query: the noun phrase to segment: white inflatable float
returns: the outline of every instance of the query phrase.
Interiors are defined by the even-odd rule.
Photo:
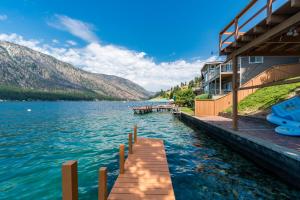
[[[294,136],[300,136],[300,97],[295,97],[293,98],[278,104],[272,107],[272,113],[267,116],[267,120],[272,123],[280,126],[274,130],[278,133],[283,135]]]

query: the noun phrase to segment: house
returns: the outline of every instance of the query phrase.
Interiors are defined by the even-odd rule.
[[[231,87],[232,67],[231,62],[224,63],[220,61],[214,61],[216,62],[211,62],[205,63],[201,71],[202,77],[203,77],[202,86],[204,93],[206,93],[214,95],[220,95],[225,94],[231,91]]]
[[[210,94],[215,98],[228,93],[232,91],[232,78],[233,74],[232,67],[232,61],[225,62],[216,61],[214,62],[209,62],[204,65],[201,72],[203,78],[202,85],[202,92]],[[264,71],[271,67],[278,65],[300,63],[300,57],[294,56],[289,57],[279,56],[274,57],[270,56],[244,56],[238,58],[238,85],[240,86],[259,74]]]

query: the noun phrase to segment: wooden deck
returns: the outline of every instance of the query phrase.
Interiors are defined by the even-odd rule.
[[[158,139],[142,138],[138,138],[137,143],[133,145],[133,154],[129,154],[129,155],[125,163],[125,173],[119,175],[109,195],[108,199],[111,200],[157,200],[175,200],[175,198],[171,180],[168,165],[163,141]]]

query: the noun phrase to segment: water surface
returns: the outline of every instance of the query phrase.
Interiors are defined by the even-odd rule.
[[[128,107],[143,103],[136,102],[132,103],[114,102],[2,102],[0,108],[0,199],[61,199],[61,164],[68,160],[78,160],[79,192],[80,199],[97,199],[97,172],[100,166],[108,166],[109,174],[109,188],[111,188],[118,174],[118,144],[127,142],[127,133],[132,132],[132,125],[137,123],[139,127],[139,135],[164,139],[176,198],[180,200],[195,199],[300,199],[300,192],[288,186],[221,144],[211,139],[201,132],[196,132],[185,125],[168,113],[153,113],[145,115],[134,115]],[[31,108],[31,112],[26,111]]]

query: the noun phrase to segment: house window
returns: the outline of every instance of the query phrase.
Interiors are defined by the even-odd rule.
[[[263,59],[264,61],[263,56],[249,56],[249,64],[258,64],[263,63]]]
[[[238,68],[239,70],[242,66],[242,58],[240,56],[238,59]]]

